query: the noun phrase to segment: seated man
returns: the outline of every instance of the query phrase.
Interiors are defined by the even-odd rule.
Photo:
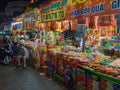
[[[20,61],[22,58],[23,62],[23,68],[26,68],[26,62],[29,57],[29,53],[27,49],[28,48],[24,48],[26,47],[22,44],[20,46],[20,51],[21,53],[18,57],[18,66],[21,66],[21,61]]]

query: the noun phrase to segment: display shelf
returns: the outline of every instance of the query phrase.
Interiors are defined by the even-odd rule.
[[[86,71],[98,76],[101,78],[103,78],[107,80],[115,83],[120,84],[120,80],[117,79],[108,75],[103,74],[92,69],[84,66],[80,66],[80,64],[78,67],[83,69],[86,70]]]
[[[77,82],[76,87],[77,85],[77,90],[120,90],[120,80],[117,79],[111,76],[103,74],[92,69],[91,68],[79,65],[77,71],[77,75],[76,73],[77,77]],[[84,75],[83,73],[84,71]]]

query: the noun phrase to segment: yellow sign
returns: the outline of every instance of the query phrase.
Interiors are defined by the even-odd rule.
[[[83,4],[88,0],[69,0],[69,2],[70,6],[74,6],[78,3],[79,4]]]
[[[42,17],[43,21],[47,21],[56,20],[60,20],[65,18],[65,10],[56,10],[58,11],[54,11],[47,13],[43,14]]]

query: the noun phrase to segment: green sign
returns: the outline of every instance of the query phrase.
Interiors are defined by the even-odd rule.
[[[54,2],[53,1],[50,5],[43,8],[43,12],[46,12],[53,9],[59,9],[62,5],[62,7],[66,5],[68,1],[69,0],[61,0],[63,1]]]
[[[42,20],[45,21],[56,20],[60,20],[65,18],[65,10],[58,10],[56,11],[50,12],[42,15]]]

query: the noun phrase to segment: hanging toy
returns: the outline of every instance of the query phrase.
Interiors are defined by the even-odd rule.
[[[88,48],[86,48],[85,52],[88,54],[92,53],[90,52],[92,51]]]
[[[90,32],[90,28],[89,29],[88,27],[87,32],[89,35],[91,31]]]

